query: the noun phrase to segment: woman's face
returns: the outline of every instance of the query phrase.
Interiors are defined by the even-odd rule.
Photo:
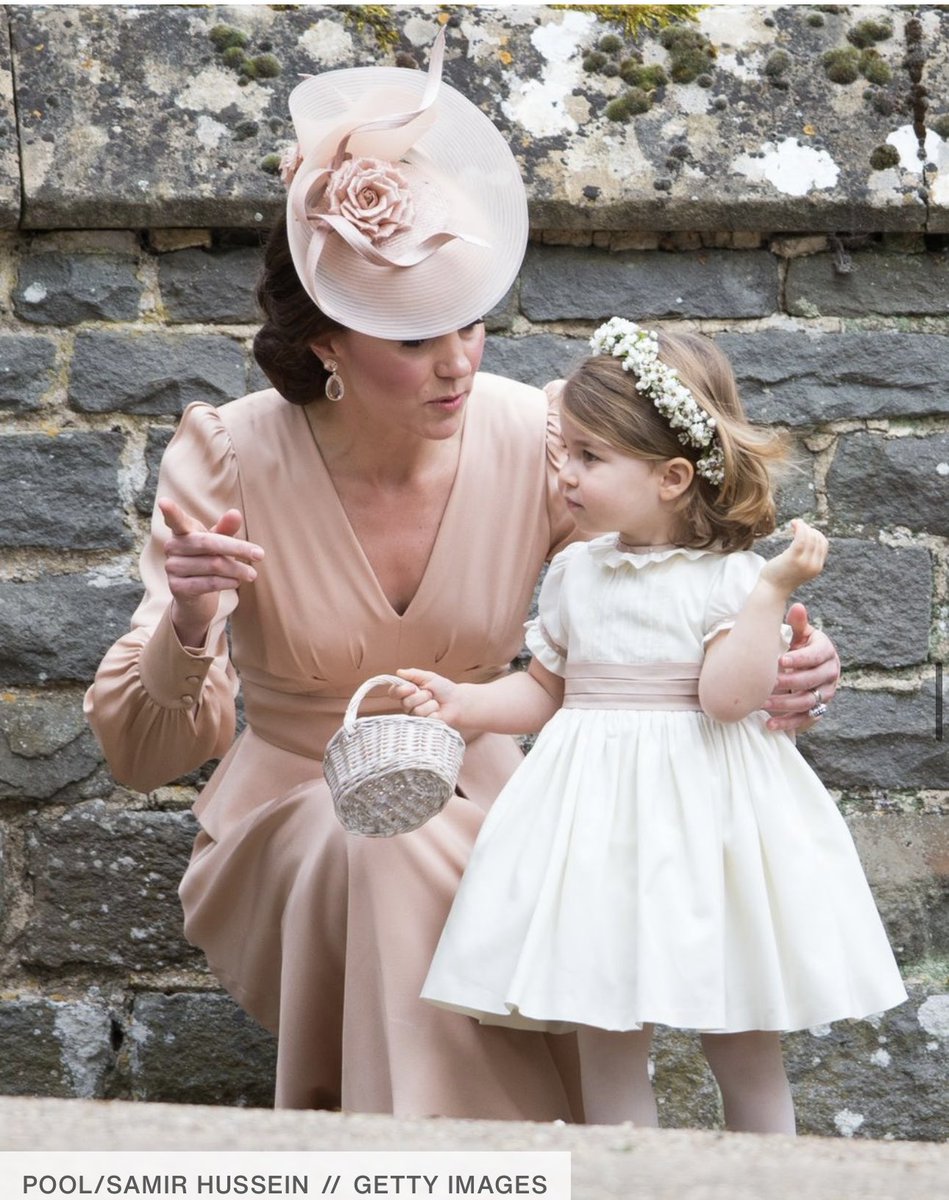
[[[340,405],[346,405],[348,414],[370,423],[377,429],[385,425],[436,440],[453,434],[460,426],[466,401],[481,361],[485,336],[483,322],[479,321],[455,332],[419,341],[390,341],[347,330],[338,332],[314,349],[323,360],[334,359],[346,390]]]

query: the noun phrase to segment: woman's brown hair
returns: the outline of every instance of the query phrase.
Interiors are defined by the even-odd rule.
[[[692,333],[658,333],[660,361],[673,368],[701,408],[716,420],[715,437],[724,457],[724,482],[716,486],[697,473],[677,504],[677,543],[694,548],[719,547],[727,551],[750,548],[756,539],[774,531],[776,520],[772,490],[774,467],[788,456],[785,436],[752,426],[744,413],[732,368],[723,353],[709,339]],[[586,360],[567,378],[561,401],[563,412],[580,427],[625,453],[656,462],[681,457],[695,463],[703,451],[684,444],[647,395],[637,390],[635,373],[624,370],[621,359],[599,355]]]
[[[256,360],[277,391],[292,404],[305,405],[323,396],[328,373],[310,347],[313,341],[342,328],[339,323],[327,316],[313,303],[300,283],[289,249],[285,213],[281,215],[269,234],[265,249],[263,269],[257,287],[257,298],[265,317],[264,323],[255,336],[253,349]]]

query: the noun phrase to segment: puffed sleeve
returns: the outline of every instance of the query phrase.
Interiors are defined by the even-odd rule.
[[[542,665],[555,674],[564,676],[566,668],[569,628],[563,602],[563,586],[564,578],[570,559],[583,548],[579,544],[569,546],[552,560],[547,569],[539,594],[537,616],[526,624],[526,644],[531,653]]]
[[[546,441],[547,451],[547,504],[551,535],[551,541],[548,558],[554,555],[572,541],[581,536],[565,504],[557,483],[558,475],[566,459],[566,451],[561,431],[559,402],[564,380],[556,380],[547,384],[544,389],[548,400]]]
[[[223,591],[204,648],[192,649],[181,646],[170,618],[171,596],[164,569],[163,545],[169,534],[157,505],[152,515],[151,532],[139,562],[145,594],[132,619],[131,629],[108,650],[85,697],[84,710],[116,781],[144,792],[173,780],[225,752],[234,738],[237,677],[229,660],[225,625],[238,600],[236,590]],[[178,428],[163,456],[156,495],[175,500],[184,510],[210,528],[228,508],[241,508],[237,464],[231,441],[216,410],[207,404],[193,404],[185,410]]]
[[[761,556],[751,551],[737,551],[723,556],[715,585],[711,590],[707,604],[704,623],[703,644],[708,644],[718,633],[731,628],[757,582],[766,560]],[[781,636],[785,644],[789,646],[792,633],[790,626],[782,625]]]

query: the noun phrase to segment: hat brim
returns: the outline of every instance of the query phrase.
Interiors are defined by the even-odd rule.
[[[314,233],[312,225],[298,220],[288,202],[288,238],[294,264],[304,286],[323,312],[349,329],[382,338],[407,341],[437,336],[469,325],[494,307],[509,290],[520,268],[528,237],[527,203],[520,171],[505,139],[485,114],[449,85],[442,83],[435,104],[418,120],[423,129],[419,136],[411,129],[355,134],[347,148],[354,156],[365,155],[410,163],[436,177],[450,209],[452,232],[471,234],[487,243],[483,245],[455,238],[412,267],[377,266],[331,232],[312,274],[308,274],[307,255]],[[401,68],[370,67],[339,70],[306,79],[291,95],[291,109],[299,132],[324,131],[303,148],[302,178],[312,168],[329,166],[341,136],[372,116],[410,110],[419,104],[427,76]],[[382,109],[375,102],[381,96],[386,104]]]

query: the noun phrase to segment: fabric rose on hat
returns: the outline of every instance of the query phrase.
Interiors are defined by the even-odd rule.
[[[326,193],[329,212],[341,215],[373,243],[385,241],[394,235],[410,228],[414,213],[408,181],[390,162],[366,157],[348,161],[332,174]]]
[[[299,145],[295,143],[284,150],[279,163],[279,174],[284,185],[288,187],[294,178],[303,160]]]

